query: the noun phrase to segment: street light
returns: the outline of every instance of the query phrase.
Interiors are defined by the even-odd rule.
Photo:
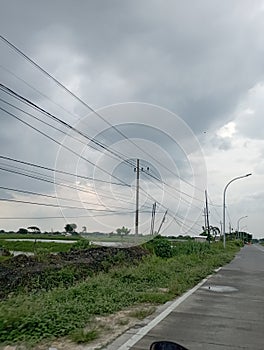
[[[250,173],[242,176],[239,176],[234,178],[228,182],[224,189],[223,196],[223,241],[224,249],[226,245],[226,241],[225,226],[225,203],[226,191],[229,185],[236,180],[244,178],[253,175]]]
[[[239,232],[239,226],[240,220],[241,220],[248,217],[249,216],[243,216],[239,218],[237,222],[237,232],[240,237]]]

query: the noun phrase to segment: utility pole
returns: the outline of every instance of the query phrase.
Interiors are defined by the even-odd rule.
[[[134,170],[136,173],[136,203],[135,220],[135,236],[138,236],[139,218],[139,187],[140,171],[144,172],[149,172],[149,166],[146,167],[146,171],[145,171],[143,166],[140,170],[140,161],[138,158],[136,161],[136,166],[134,169]]]
[[[165,212],[161,222],[159,228],[157,232],[158,235],[160,231],[162,226],[165,221],[166,216],[168,211],[168,210],[167,208],[166,212]]]
[[[209,217],[208,205],[207,190],[205,190],[205,221],[206,227],[208,238],[209,244],[210,242],[210,232]]]
[[[135,172],[136,170],[136,204],[135,221],[135,236],[138,236],[138,232],[139,216],[139,159],[137,159],[136,167]]]
[[[152,209],[152,213],[151,224],[150,235],[153,235],[154,233],[155,218],[156,210],[156,201],[153,205]]]
[[[206,209],[204,206],[203,213],[204,211],[203,217],[204,215],[204,230],[206,234],[207,231],[207,222],[206,213]]]

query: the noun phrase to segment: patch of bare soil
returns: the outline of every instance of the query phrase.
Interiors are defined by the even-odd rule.
[[[64,281],[61,280],[58,272],[63,269],[67,268],[71,269],[74,282],[84,280],[92,273],[102,271],[106,271],[112,267],[124,263],[134,263],[141,260],[148,252],[140,246],[127,248],[99,247],[81,250],[74,250],[57,254],[50,254],[40,258],[39,256],[27,256],[23,254],[14,257],[0,263],[0,300],[5,298],[9,295],[17,292],[22,289],[29,291],[33,289],[48,289],[56,287],[56,282],[59,284]],[[54,285],[47,285],[46,277],[51,274],[53,275],[53,281]],[[34,282],[37,277],[38,283],[37,288]],[[68,287],[70,282],[66,281]],[[58,280],[56,281],[56,275]]]

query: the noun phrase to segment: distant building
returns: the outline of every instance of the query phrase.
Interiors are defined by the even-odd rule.
[[[207,238],[207,236],[193,236],[195,242],[206,242]]]

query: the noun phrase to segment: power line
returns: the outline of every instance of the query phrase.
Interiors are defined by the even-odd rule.
[[[93,191],[89,190],[86,190],[81,187],[75,186],[59,183],[52,178],[47,175],[42,175],[41,173],[34,171],[29,171],[35,175],[24,173],[22,172],[24,171],[29,172],[28,170],[14,166],[10,166],[15,169],[8,169],[1,167],[1,162],[0,165],[0,170],[20,175],[37,180],[45,182],[50,183],[50,184],[73,189],[82,192],[94,195],[97,195],[97,193]],[[128,204],[134,205],[134,203],[127,200],[128,199],[123,199],[119,197],[118,201]],[[108,195],[102,194],[100,192],[100,197],[102,197],[107,198],[113,200],[113,197]],[[151,208],[145,205],[141,208]],[[47,177],[45,178],[47,179],[38,176],[38,175]],[[119,207],[115,206],[115,208],[122,208],[124,207]],[[71,182],[64,180],[65,182],[69,182],[71,185]]]
[[[68,175],[83,179],[96,181],[113,185],[118,185],[125,186],[121,183],[117,183],[105,180],[98,179],[93,177],[90,177],[82,175],[72,173],[60,170],[53,168],[51,168],[36,164],[20,160],[5,156],[0,155],[0,158],[3,159],[8,160],[22,164],[50,171],[55,172],[66,175]]]
[[[11,96],[17,99],[21,102],[27,105],[41,113],[45,115],[49,118],[56,122],[61,124],[65,127],[87,139],[96,145],[102,148],[109,153],[120,159],[131,166],[135,166],[132,162],[124,158],[124,156],[121,152],[117,151],[113,151],[110,147],[100,142],[94,138],[89,137],[86,133],[77,129],[61,119],[57,117],[41,107],[37,105],[3,84],[0,84],[0,89]],[[8,104],[13,107],[41,122],[47,125],[80,142],[83,143],[82,141],[78,139],[71,135],[67,134],[61,130],[50,124],[23,110],[18,107],[13,105],[6,101],[2,100],[4,103]],[[85,145],[96,150],[98,149],[89,144],[85,143]]]
[[[148,172],[144,171],[144,169],[141,169],[142,172],[154,179],[171,188],[182,194],[183,194],[191,198],[201,202],[201,200],[191,196],[184,192],[177,189],[161,180]],[[51,126],[51,125],[43,121],[29,113],[24,111],[21,109],[1,99],[4,103],[6,103],[23,112],[40,121]],[[179,198],[177,198],[170,192],[166,192],[171,196],[178,200]],[[179,199],[182,200],[189,204],[191,203],[189,202],[183,198],[181,198]],[[57,130],[61,132],[63,132],[63,131],[55,127],[53,127]],[[159,187],[158,184],[157,186]],[[80,141],[79,139],[78,141]],[[123,185],[122,183],[121,185]]]
[[[193,199],[197,199],[193,197],[182,191],[177,190],[179,191],[178,192],[182,193],[187,196],[192,198]],[[151,174],[145,173],[148,175],[159,181],[161,180],[157,178]],[[13,105],[11,105],[15,108],[17,108],[21,111],[29,115],[27,112],[24,111]],[[161,181],[163,184],[172,188],[175,190],[175,188],[173,188],[173,187],[169,185],[164,182]],[[179,199],[186,201],[189,205],[190,204],[189,202],[182,198]],[[33,116],[30,114],[30,116],[31,116],[36,118],[37,117]],[[37,118],[38,119],[37,120],[41,121],[41,120]],[[57,130],[62,131],[60,130],[56,128]],[[50,124],[47,125],[51,126]],[[168,194],[172,195],[171,193]],[[177,197],[172,196],[175,198]],[[8,87],[7,89],[9,89],[11,91]],[[20,121],[22,120],[20,119],[19,119]],[[7,110],[6,112],[8,113]],[[20,95],[19,97],[21,97]],[[4,100],[3,102],[5,102]],[[28,100],[27,102],[29,102]],[[13,94],[13,91],[12,92]],[[31,102],[30,103],[31,105]],[[46,114],[46,111],[45,112]],[[178,198],[177,199],[178,201]]]
[[[88,215],[90,214],[85,215],[81,215],[69,216],[67,214],[67,219],[72,219],[83,218],[92,217],[90,218],[99,217],[109,216],[122,215],[128,215],[134,212],[127,211],[129,212],[120,212],[116,211],[118,212],[107,213],[97,214]],[[48,219],[64,219],[65,221],[65,217],[63,216],[46,216],[44,217],[0,217],[0,220],[29,220]],[[143,211],[143,213],[150,213],[150,211]]]
[[[0,109],[12,117],[18,120],[29,127],[46,137],[52,141],[66,149],[70,152],[74,154],[80,158],[86,161],[90,164],[94,166],[96,164],[74,151],[72,149],[61,143],[47,134],[43,132],[37,128],[31,125],[25,121],[14,114],[8,111],[1,107],[0,108]],[[122,180],[117,177],[101,167],[97,165],[97,168],[119,181],[124,185],[130,187],[130,185],[129,185]]]
[[[12,72],[7,68],[0,64],[0,67],[14,77],[25,84],[27,86],[45,98],[50,101],[55,105],[60,108],[71,116],[73,116],[77,118],[78,116],[72,112],[69,111],[65,108],[53,100],[47,95],[42,92],[30,84],[22,78],[17,75],[13,72]]]
[[[76,209],[82,209],[88,210],[94,212],[101,212],[110,213],[118,215],[125,214],[131,214],[135,212],[133,211],[118,211],[110,210],[98,209],[81,207],[62,205],[60,205],[45,203],[36,202],[23,200],[18,200],[7,198],[0,198],[0,201],[4,202],[21,203],[40,206],[57,208]],[[141,211],[144,212],[148,213],[151,211]],[[85,217],[87,216],[86,214]]]
[[[172,212],[172,214],[170,214],[171,210],[168,210],[168,215],[180,226],[186,226],[187,229],[191,229],[183,222],[186,221],[191,221],[187,219],[182,217],[182,220],[179,219],[180,216],[181,218],[180,214]],[[150,198],[154,201],[158,203],[160,206],[166,210],[167,210],[167,207],[165,206],[160,202],[152,196],[147,193],[141,186],[140,189],[142,191]],[[195,225],[195,224],[200,227],[200,225],[194,222],[193,225]],[[198,209],[201,210],[201,208]],[[177,216],[177,220],[176,218]],[[185,221],[182,221],[183,220]]]
[[[24,57],[26,59],[32,64],[39,69],[50,78],[57,84],[67,92],[72,95],[72,97],[76,98],[79,102],[89,109],[94,113],[117,132],[130,142],[134,144],[135,146],[146,154],[147,154],[153,159],[152,155],[149,154],[135,143],[127,138],[127,136],[117,128],[109,123],[108,121],[86,103],[83,101],[66,87],[55,78],[51,75],[35,62],[27,56],[20,50],[12,44],[6,39],[2,36],[1,35],[1,39],[13,49],[18,53]],[[179,177],[177,173],[176,175],[170,170],[172,169],[167,168],[167,170],[171,172],[171,173],[179,178],[190,186],[199,189],[192,184],[191,184],[187,181]],[[195,199],[194,198],[185,193],[183,193],[193,199]],[[161,164],[165,169],[166,167],[159,162],[157,163]],[[122,180],[118,179],[120,181],[124,183]],[[19,119],[20,121],[25,122],[23,121]],[[88,161],[87,158],[86,161]]]
[[[3,87],[8,93],[13,94],[18,98],[27,103],[28,104],[33,105],[33,107],[38,109],[46,115],[46,114],[53,119],[60,122],[65,126],[65,122],[64,122],[58,118],[52,115],[48,112],[39,107],[7,87],[2,84],[0,84],[0,88]],[[158,181],[176,191],[186,196],[196,200],[200,202],[204,202],[203,201],[190,195],[183,191],[177,189],[161,180],[155,176],[148,172],[144,171],[144,168],[140,170],[148,176]],[[65,134],[61,129],[57,128],[50,124],[23,110],[18,107],[13,105],[8,102],[1,99],[0,100],[9,105],[28,115],[49,126]],[[85,137],[94,142],[95,142],[95,141],[83,133],[72,127],[66,123],[67,126],[80,134]],[[116,156],[117,156],[130,165],[132,166],[134,165],[130,162],[120,157],[120,154],[113,153],[113,152],[108,149],[108,151],[112,153]],[[96,144],[105,149],[105,145],[100,144],[97,141]],[[179,198],[174,197],[172,193],[171,192],[167,192],[171,196],[178,200]],[[183,198],[180,198],[180,200],[182,200],[189,204],[192,204]],[[70,137],[72,137],[78,141],[80,142],[82,141],[78,139],[73,136]]]
[[[0,186],[0,189],[3,189],[9,191],[21,193],[26,194],[34,195],[42,197],[50,198],[58,200],[58,199],[72,202],[76,202],[84,204],[95,204],[94,202],[88,202],[86,201],[63,197],[50,195],[37,192],[30,191],[26,190],[12,188],[8,187]],[[102,206],[106,208],[108,206],[101,204],[96,204],[98,206]],[[123,207],[115,207],[116,210],[116,208],[120,209]],[[84,209],[86,209],[85,207]]]
[[[62,208],[71,209],[82,209],[93,211],[94,211],[113,212],[115,211],[100,209],[96,209],[81,207],[64,205],[52,204],[35,202],[22,200],[9,199],[5,198],[0,198],[0,201],[9,202],[22,203],[36,205],[48,207]]]
[[[185,195],[200,202],[202,202],[201,200],[194,197],[178,189],[173,187],[173,186],[166,183],[160,179],[153,175],[141,169],[141,171],[152,178],[156,180],[162,184],[176,191],[181,194]],[[156,186],[165,191],[172,197],[177,200],[181,200],[187,203],[187,204],[191,204],[192,206],[197,208],[200,209],[192,203],[188,201],[184,198],[180,197],[179,198],[174,196],[171,192],[167,191],[161,187],[157,184],[155,184]],[[152,180],[150,181],[153,183],[154,183]]]
[[[162,164],[149,153],[147,152],[130,139],[121,131],[115,126],[110,123],[101,115],[85,102],[70,90],[58,80],[27,55],[23,52],[16,46],[4,37],[0,35],[1,40],[6,44],[13,50],[20,55],[38,69],[45,75],[54,82],[61,88],[68,93],[80,103],[87,108],[93,113],[106,123],[106,124],[112,128],[125,139],[127,140],[150,157],[150,158],[154,160],[173,175],[179,178],[184,182],[190,186],[199,190],[203,192],[204,191],[200,189],[179,176],[179,175],[174,173],[171,169]]]
[[[7,169],[0,167],[0,170],[16,174],[24,176],[35,179],[36,180],[43,181],[51,184],[54,185],[54,184],[58,186],[69,188],[82,192],[90,194],[96,195],[96,193],[82,188],[70,185],[59,183],[54,180],[50,180],[44,179],[34,175],[25,174],[15,170]],[[127,204],[127,203],[131,203],[129,201],[121,199],[118,199],[118,200]],[[114,198],[109,196],[103,195],[99,195],[102,197],[112,199]]]

